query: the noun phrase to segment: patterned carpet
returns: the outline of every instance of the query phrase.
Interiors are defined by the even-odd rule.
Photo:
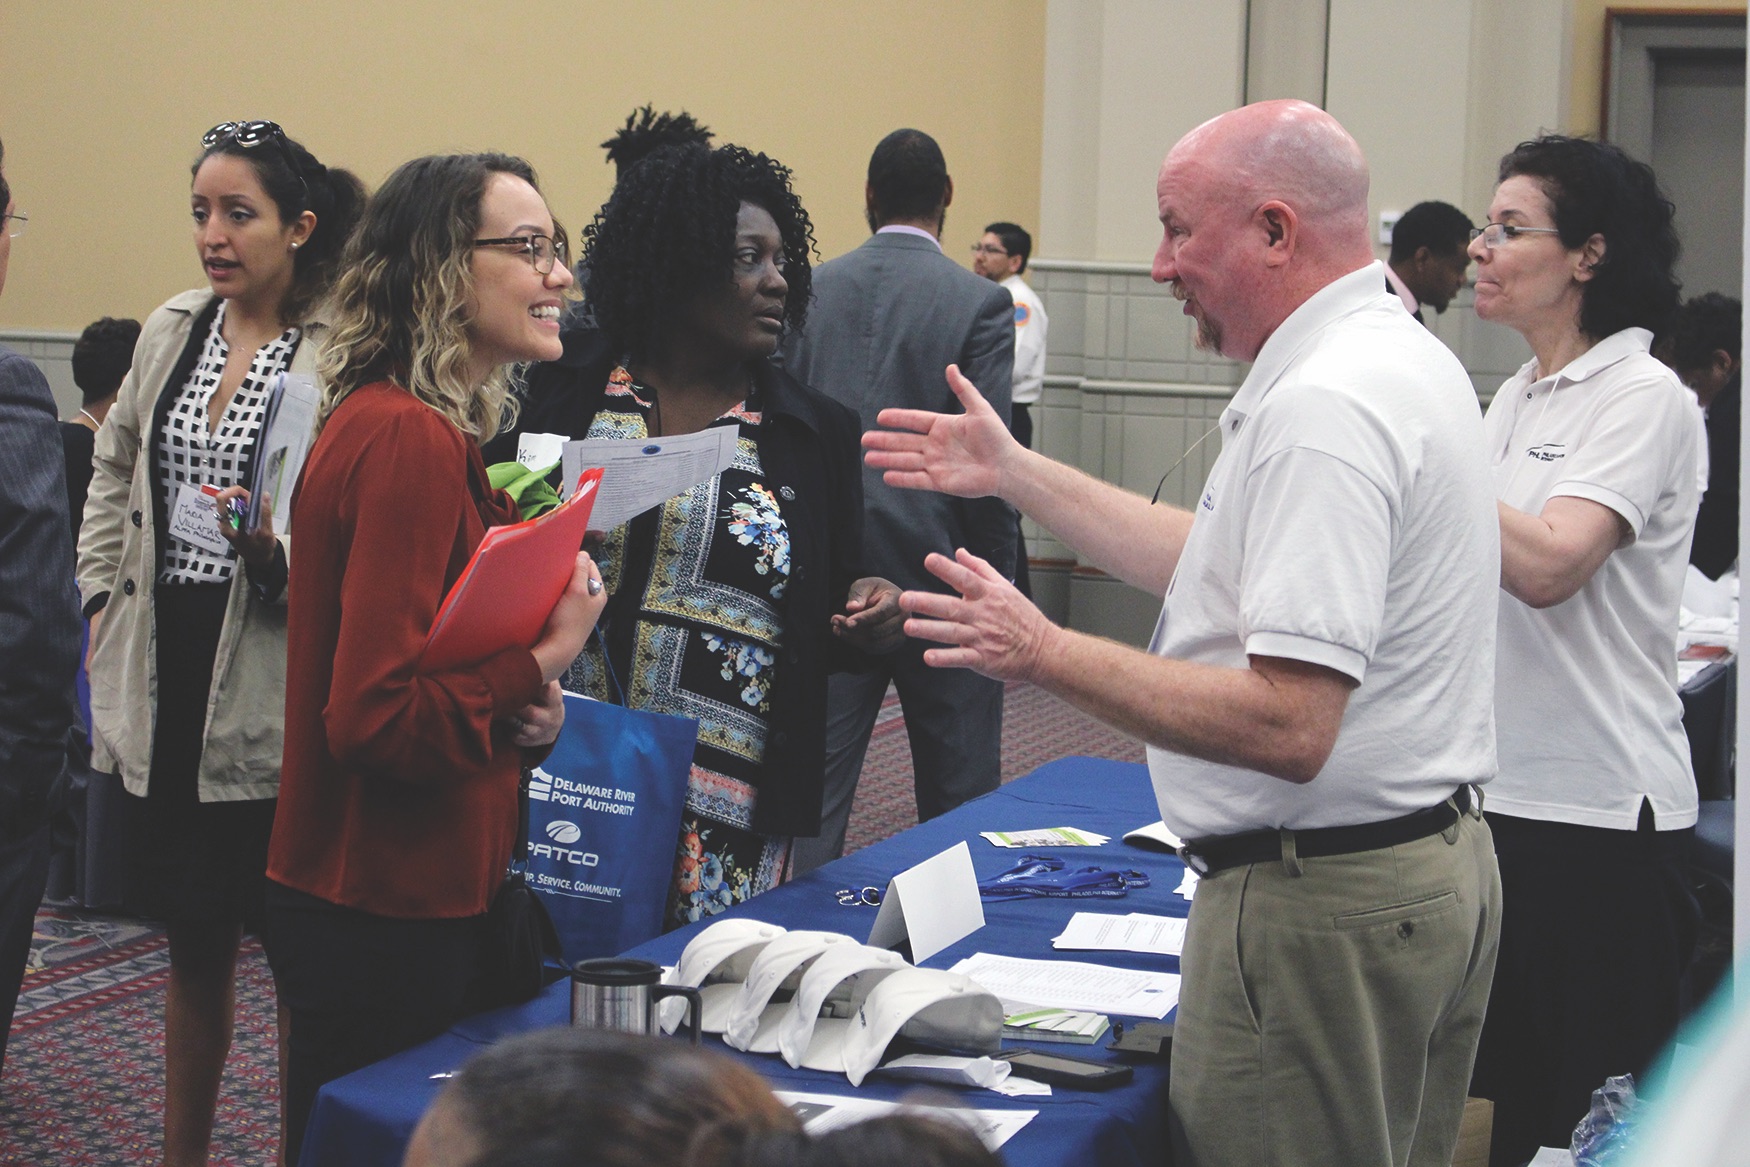
[[[115,1167],[154,1163],[161,1137],[163,1002],[169,960],[162,931],[140,921],[47,908],[38,915],[36,940],[0,1083],[0,1167]],[[265,1167],[275,1161],[278,1104],[273,989],[260,947],[248,941],[240,962],[236,1035],[222,1088],[211,1159],[219,1167]],[[1143,748],[1029,685],[1010,685],[1005,698],[1003,773],[1005,782],[1057,757],[1078,754],[1141,761]],[[911,758],[897,699],[891,692],[874,732],[848,832],[848,847],[858,849],[916,823]]]

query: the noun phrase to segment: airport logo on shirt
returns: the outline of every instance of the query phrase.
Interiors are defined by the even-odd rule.
[[[1565,443],[1543,443],[1527,449],[1526,454],[1528,458],[1544,462],[1554,462],[1566,457],[1566,448]]]

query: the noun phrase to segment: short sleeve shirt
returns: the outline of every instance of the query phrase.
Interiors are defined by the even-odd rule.
[[[1587,499],[1620,515],[1629,533],[1575,596],[1550,608],[1534,609],[1502,591],[1499,600],[1498,704],[1500,776],[1489,792],[1489,809],[1516,816],[1627,830],[1636,829],[1642,799],[1650,799],[1659,829],[1687,827],[1696,820],[1697,798],[1676,683],[1676,630],[1698,500],[1693,403],[1675,375],[1648,354],[1651,333],[1629,328],[1604,339],[1553,376],[1538,378],[1534,360],[1501,387],[1484,423],[1495,488],[1500,501],[1534,516],[1555,496]]]
[[[1494,773],[1493,658],[1499,539],[1475,392],[1457,359],[1387,293],[1379,263],[1333,281],[1303,304],[1273,332],[1220,422],[1224,445],[1205,485],[1150,648],[1162,656],[1240,669],[1256,654],[1324,665],[1355,681],[1332,754],[1318,776],[1304,785],[1151,747],[1148,762],[1164,820],[1179,834],[1192,839],[1266,828],[1299,829],[1380,821],[1435,805],[1462,783],[1486,782]]]
[[[1034,404],[1041,399],[1045,370],[1048,321],[1042,302],[1030,286],[1018,274],[1002,280],[1002,285],[1010,291],[1014,304],[1016,332],[1015,357],[1011,399],[1016,404]]]

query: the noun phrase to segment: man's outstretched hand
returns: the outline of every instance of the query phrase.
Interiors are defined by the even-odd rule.
[[[966,412],[956,415],[905,409],[883,409],[877,417],[878,424],[889,428],[866,432],[862,438],[867,465],[884,471],[884,482],[895,487],[930,490],[970,498],[999,495],[1004,463],[1023,451],[997,413],[955,364],[946,368],[947,381]]]
[[[987,562],[961,548],[952,559],[934,552],[925,559],[925,568],[959,592],[959,596],[907,590],[900,598],[900,606],[911,614],[904,627],[908,636],[952,646],[925,650],[925,663],[935,667],[965,667],[999,680],[1035,680],[1060,629],[1052,623],[1004,577]]]

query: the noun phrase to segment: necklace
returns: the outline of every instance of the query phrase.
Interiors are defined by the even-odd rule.
[[[90,421],[93,431],[101,428],[101,421],[84,408],[79,409],[81,415]]]

